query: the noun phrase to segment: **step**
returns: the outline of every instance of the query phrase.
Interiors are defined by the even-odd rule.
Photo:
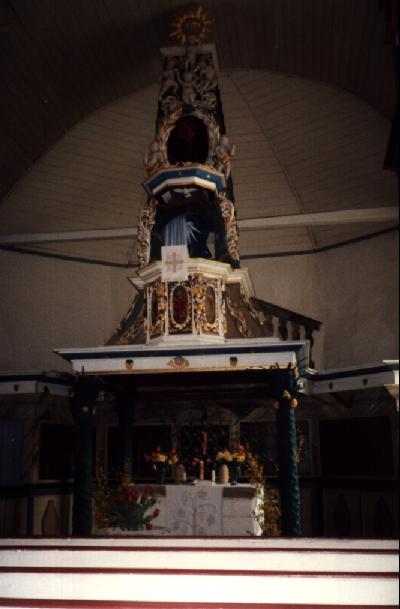
[[[152,608],[243,609],[271,608],[365,607],[398,607],[398,542],[370,540],[244,539],[150,539],[136,536],[127,538],[53,539],[38,538],[0,539],[0,607],[21,607],[63,609],[69,607]]]
[[[219,537],[215,538],[189,537],[159,537],[136,534],[124,536],[66,537],[65,538],[36,536],[32,537],[0,538],[0,546],[9,546],[36,545],[56,546],[61,545],[73,547],[78,546],[94,546],[103,545],[114,546],[117,542],[118,546],[137,547],[170,546],[176,547],[219,548],[276,548],[292,550],[298,548],[307,551],[318,550],[322,551],[334,549],[347,551],[352,549],[369,551],[374,549],[395,551],[399,549],[399,540],[360,539],[314,538],[271,538],[249,537]]]
[[[133,569],[194,569],[219,570],[223,564],[224,570],[295,572],[324,572],[369,573],[373,564],[373,571],[381,573],[396,573],[399,559],[398,551],[363,550],[341,551],[331,549],[323,552],[297,549],[249,548],[178,548],[162,546],[158,547],[89,546],[66,547],[61,545],[57,546],[22,545],[18,547],[0,546],[0,567],[40,567],[76,567],[85,568],[95,566],[99,568],[112,568],[117,567]]]

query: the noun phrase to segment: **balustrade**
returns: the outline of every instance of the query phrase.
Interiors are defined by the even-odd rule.
[[[253,296],[251,300],[252,307],[258,312],[261,322],[265,329],[265,336],[273,338],[277,338],[284,341],[290,341],[307,340],[310,344],[310,367],[314,368],[315,364],[313,360],[314,332],[319,330],[322,324],[321,322],[309,317],[294,312],[260,299]]]

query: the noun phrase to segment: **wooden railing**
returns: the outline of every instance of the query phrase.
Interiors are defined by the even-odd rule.
[[[315,368],[315,363],[313,359],[314,333],[320,329],[322,322],[286,309],[255,297],[253,297],[250,302],[256,310],[260,313],[262,322],[266,330],[266,336],[279,338],[284,341],[291,340],[308,340],[310,344],[310,367]]]

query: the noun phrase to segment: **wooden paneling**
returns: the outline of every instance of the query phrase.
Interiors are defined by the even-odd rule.
[[[293,76],[256,70],[235,70],[219,75],[226,126],[231,142],[237,146],[232,169],[238,219],[244,219],[334,210],[359,209],[394,205],[397,198],[397,183],[392,173],[383,171],[381,167],[389,126],[388,121],[355,97],[338,89]],[[3,201],[0,211],[0,232],[9,234],[136,226],[145,195],[141,183],[145,176],[143,157],[154,134],[157,99],[157,84],[121,98],[91,114],[71,129],[42,157]],[[240,233],[240,248],[242,256],[290,251],[310,250],[378,231],[390,225],[359,225],[286,229]],[[124,264],[135,261],[132,240],[41,245],[39,251]],[[8,136],[11,150],[18,151],[16,141]],[[28,167],[27,151],[20,150]]]
[[[169,37],[169,25],[175,10],[183,4],[177,0],[39,0],[0,0],[0,21],[6,23],[0,30],[0,68],[1,88],[0,199],[37,159],[64,133],[83,117],[111,101],[156,81],[160,73],[159,47],[173,43]],[[214,21],[213,38],[217,44],[222,67],[227,70],[234,68],[256,68],[290,73],[333,84],[352,91],[389,117],[394,109],[394,84],[391,46],[384,44],[385,19],[376,0],[209,0],[203,4]]]

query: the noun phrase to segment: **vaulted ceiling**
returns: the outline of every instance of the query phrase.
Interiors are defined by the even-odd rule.
[[[169,37],[170,25],[176,10],[187,3],[175,0],[0,0],[0,195],[1,233],[133,226],[141,202],[142,156],[153,134],[160,64],[159,47],[174,44]],[[205,0],[202,4],[213,20],[212,40],[216,42],[221,70],[220,82],[229,133],[238,150],[233,170],[239,218],[393,205],[396,189],[395,178],[381,169],[395,101],[392,46],[385,43],[386,24],[383,0]],[[335,242],[334,228],[311,231],[303,227],[284,237],[299,249]],[[283,239],[276,231],[267,244],[264,237],[244,239],[246,253],[274,250],[273,239]],[[130,261],[131,241],[120,241],[114,258]],[[365,224],[356,234],[368,231]]]

